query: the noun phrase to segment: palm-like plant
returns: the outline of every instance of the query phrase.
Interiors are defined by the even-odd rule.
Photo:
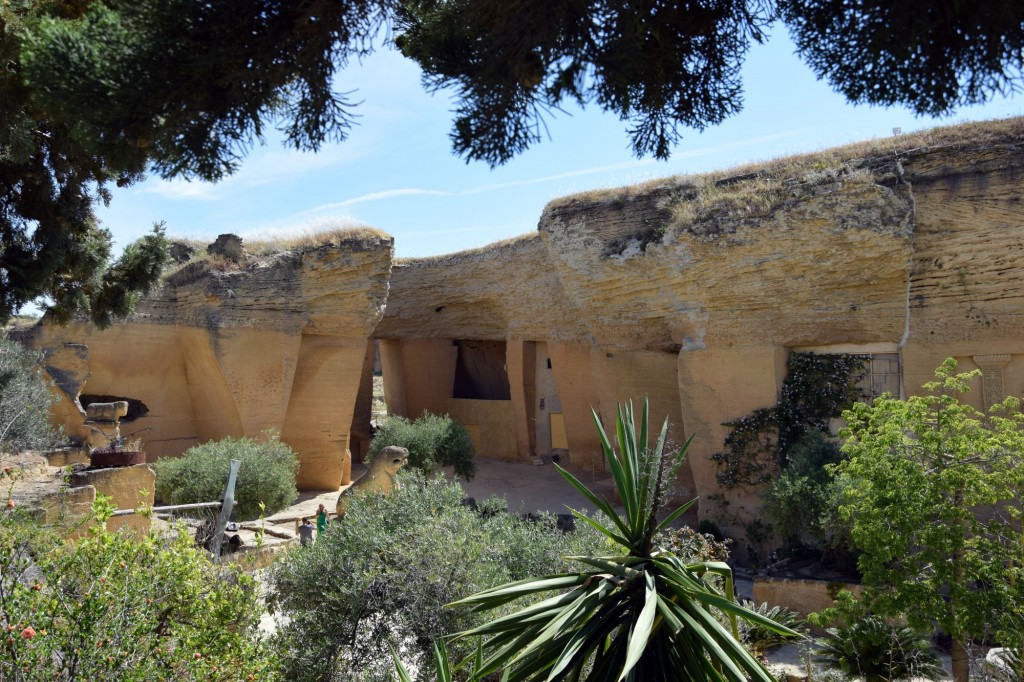
[[[724,562],[687,563],[656,546],[654,535],[684,513],[693,502],[678,508],[658,524],[656,516],[668,486],[681,465],[690,441],[673,456],[664,453],[668,422],[664,424],[654,449],[648,447],[648,405],[645,399],[639,431],[635,427],[631,405],[619,406],[616,430],[620,456],[616,454],[595,413],[601,444],[624,508],[621,514],[561,467],[558,472],[611,520],[607,523],[573,510],[575,515],[608,537],[623,552],[607,557],[572,557],[589,570],[520,581],[490,589],[454,603],[481,611],[495,609],[523,597],[534,597],[554,590],[556,594],[506,616],[461,633],[457,637],[483,636],[485,656],[475,671],[476,680],[503,670],[507,682],[523,680],[693,680],[774,682],[774,678],[737,641],[736,616],[783,635],[796,633],[732,602],[732,572]],[[726,598],[704,577],[710,574],[724,576]],[[716,608],[731,617],[731,634],[715,617]]]
[[[748,621],[744,621],[739,624],[739,638],[751,652],[759,656],[768,650],[791,642],[794,638],[763,627]],[[754,611],[777,624],[783,625],[798,633],[802,636],[807,629],[804,618],[798,613],[783,606],[769,604],[765,602],[758,604],[750,600],[742,600],[742,605],[749,610]]]
[[[862,677],[867,682],[893,682],[915,678],[933,680],[940,679],[944,674],[944,670],[926,638],[908,626],[892,622],[875,615],[867,615],[841,627],[828,628],[825,637],[818,640],[817,660],[831,669],[838,670],[851,677]]]

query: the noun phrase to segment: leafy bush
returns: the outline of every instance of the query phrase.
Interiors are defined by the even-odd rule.
[[[411,422],[403,417],[393,416],[386,418],[378,428],[369,448],[367,462],[371,462],[380,450],[388,446],[400,446],[409,450],[409,465],[422,471],[428,476],[432,474],[436,466],[452,466],[456,475],[470,480],[475,473],[474,454],[472,440],[464,427],[447,415],[434,415],[425,411],[419,418]]]
[[[297,498],[295,480],[298,464],[295,454],[291,448],[273,436],[264,441],[231,437],[194,446],[177,458],[164,458],[156,462],[156,496],[165,503],[178,504],[218,501],[222,498],[229,472],[231,459],[237,459],[241,462],[236,483],[234,508],[240,520],[257,519],[261,513],[272,514],[283,509]],[[266,506],[261,510],[260,503]]]
[[[731,542],[726,536],[717,523],[709,519],[701,519],[698,525],[697,531],[702,534],[711,536],[715,541],[722,542],[728,540]]]
[[[747,486],[758,487],[771,481],[779,470],[787,466],[791,451],[808,431],[828,431],[830,419],[839,416],[860,397],[858,382],[863,375],[866,357],[846,354],[822,354],[793,352],[787,362],[787,371],[777,404],[773,407],[756,409],[753,413],[725,424],[732,428],[724,441],[725,451],[710,456],[718,464],[717,483],[727,489]]]
[[[606,551],[603,539],[590,528],[563,534],[549,515],[533,522],[502,512],[479,514],[460,504],[464,494],[459,484],[425,477],[419,470],[402,471],[402,486],[390,495],[354,497],[343,520],[332,524],[313,546],[297,550],[270,570],[271,604],[289,619],[277,635],[289,680],[391,680],[394,668],[388,647],[389,643],[426,678],[433,656],[433,644],[443,636],[480,621],[465,608],[444,608],[447,604],[482,589],[533,574],[566,570],[565,555]],[[452,654],[460,658],[470,652],[470,644],[452,644]],[[484,501],[480,507],[496,510],[499,504]]]
[[[0,334],[0,452],[12,452],[29,449],[43,449],[54,446],[60,439],[60,432],[49,424],[49,409],[57,400],[38,371],[40,356]]]
[[[828,625],[825,636],[817,641],[818,648],[815,653],[819,662],[850,677],[864,677],[867,682],[887,682],[915,677],[936,679],[945,675],[928,641],[915,629],[872,613],[848,591],[842,589],[836,597],[836,605],[809,616],[808,621],[819,628]]]
[[[787,465],[765,492],[765,508],[776,531],[790,544],[808,546],[819,550],[840,551],[849,547],[849,525],[841,520],[839,513],[840,487],[828,465],[837,464],[845,459],[838,444],[828,438],[819,430],[809,430],[789,452]]]
[[[727,561],[730,555],[729,546],[732,542],[731,539],[718,540],[713,533],[695,531],[687,525],[679,528],[668,528],[660,532],[655,538],[656,544],[663,546],[667,551],[681,558],[688,563],[695,563],[703,561]]]
[[[239,571],[212,565],[185,534],[137,539],[134,535],[112,534],[97,526],[87,537],[70,542],[35,523],[18,509],[0,511],[0,627],[0,679],[10,682],[66,680],[184,681],[277,680],[276,656],[260,639],[257,626],[262,609],[255,580]],[[101,519],[107,508],[101,499],[96,509]]]

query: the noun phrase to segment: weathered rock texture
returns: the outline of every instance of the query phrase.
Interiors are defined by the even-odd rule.
[[[545,209],[536,234],[475,251],[396,264],[386,313],[378,328],[389,409],[413,417],[424,409],[448,412],[468,423],[481,442],[489,431],[516,433],[496,455],[519,459],[567,449],[571,465],[586,471],[602,469],[590,411],[592,406],[606,425],[612,423],[616,403],[649,395],[654,419],[669,418],[674,441],[695,436],[682,490],[705,497],[718,491],[712,454],[722,449],[726,422],[775,403],[790,350],[891,354],[900,360],[903,391],[914,393],[947,355],[960,359],[962,369],[986,367],[985,386],[968,397],[977,404],[1024,391],[1024,120],[1018,119],[899,137],[725,174],[664,180],[639,187],[555,200]],[[464,349],[469,341],[504,342],[504,358],[493,362],[508,375],[509,396],[457,400],[458,372],[474,370]],[[733,490],[727,496],[735,519],[747,517],[761,505],[756,491]],[[489,405],[493,416],[479,416],[477,405]],[[717,511],[702,499],[701,516]]]
[[[584,474],[604,471],[590,408],[610,427],[617,402],[649,396],[655,422],[668,418],[676,444],[693,434],[688,466],[680,476],[681,495],[701,495],[700,513],[733,531],[761,506],[757,491],[728,490],[730,522],[708,498],[719,491],[712,454],[721,450],[727,422],[776,402],[790,351],[855,352],[874,355],[898,391],[913,393],[948,355],[985,374],[968,398],[980,407],[1024,388],[1024,118],[902,136],[734,171],[559,199],[546,206],[535,234],[472,251],[391,265],[391,240],[367,237],[294,253],[222,273],[201,262],[186,265],[125,324],[102,333],[80,326],[38,329],[36,345],[46,350],[51,374],[64,392],[137,398],[150,410],[133,425],[153,427],[145,437],[151,455],[175,454],[198,441],[277,428],[300,455],[303,487],[335,487],[345,475],[345,445],[367,439],[373,336],[378,340],[388,409],[395,414],[448,413],[465,424],[482,456],[519,460],[554,455]],[[80,423],[79,406],[68,402],[61,419],[73,433]]]
[[[16,454],[0,453],[0,465],[13,473],[13,479],[8,479],[7,497],[15,507],[27,510],[32,517],[44,524],[63,527],[74,537],[86,535],[93,520],[92,507],[98,493],[110,497],[112,504],[121,509],[133,509],[147,506],[152,507],[155,476],[153,470],[146,465],[92,469],[81,463],[70,466],[55,466],[55,458],[49,453],[24,452]],[[107,530],[115,531],[123,527],[128,527],[139,533],[149,533],[150,519],[148,515],[132,514],[109,518],[106,523]],[[61,460],[58,452],[57,463]]]
[[[79,397],[84,393],[138,399],[149,409],[143,417],[120,423],[123,436],[139,430],[150,460],[180,453],[192,445],[230,435],[257,437],[272,428],[300,454],[299,486],[306,489],[335,489],[350,474],[349,435],[369,339],[384,310],[394,242],[383,234],[365,232],[338,235],[318,246],[308,246],[235,265],[216,259],[191,262],[167,277],[164,286],[141,302],[128,322],[100,331],[84,323],[61,328],[43,324],[35,328],[30,342],[45,352],[46,365],[63,398],[56,411],[68,435],[87,437]]]

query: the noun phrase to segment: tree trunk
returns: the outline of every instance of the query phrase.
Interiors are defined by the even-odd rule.
[[[954,637],[952,642],[951,655],[951,661],[952,673],[954,682],[969,682],[969,653],[966,640]]]

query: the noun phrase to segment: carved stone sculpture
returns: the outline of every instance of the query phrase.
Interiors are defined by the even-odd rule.
[[[387,495],[398,486],[396,475],[400,468],[408,463],[409,452],[405,447],[389,446],[382,449],[375,457],[368,471],[361,476],[348,488],[339,495],[336,510],[337,516],[343,516],[346,512],[347,502],[352,496],[369,492]]]
[[[86,406],[86,416],[88,421],[119,423],[120,418],[125,417],[128,411],[128,401],[116,401],[107,403],[92,403]]]

